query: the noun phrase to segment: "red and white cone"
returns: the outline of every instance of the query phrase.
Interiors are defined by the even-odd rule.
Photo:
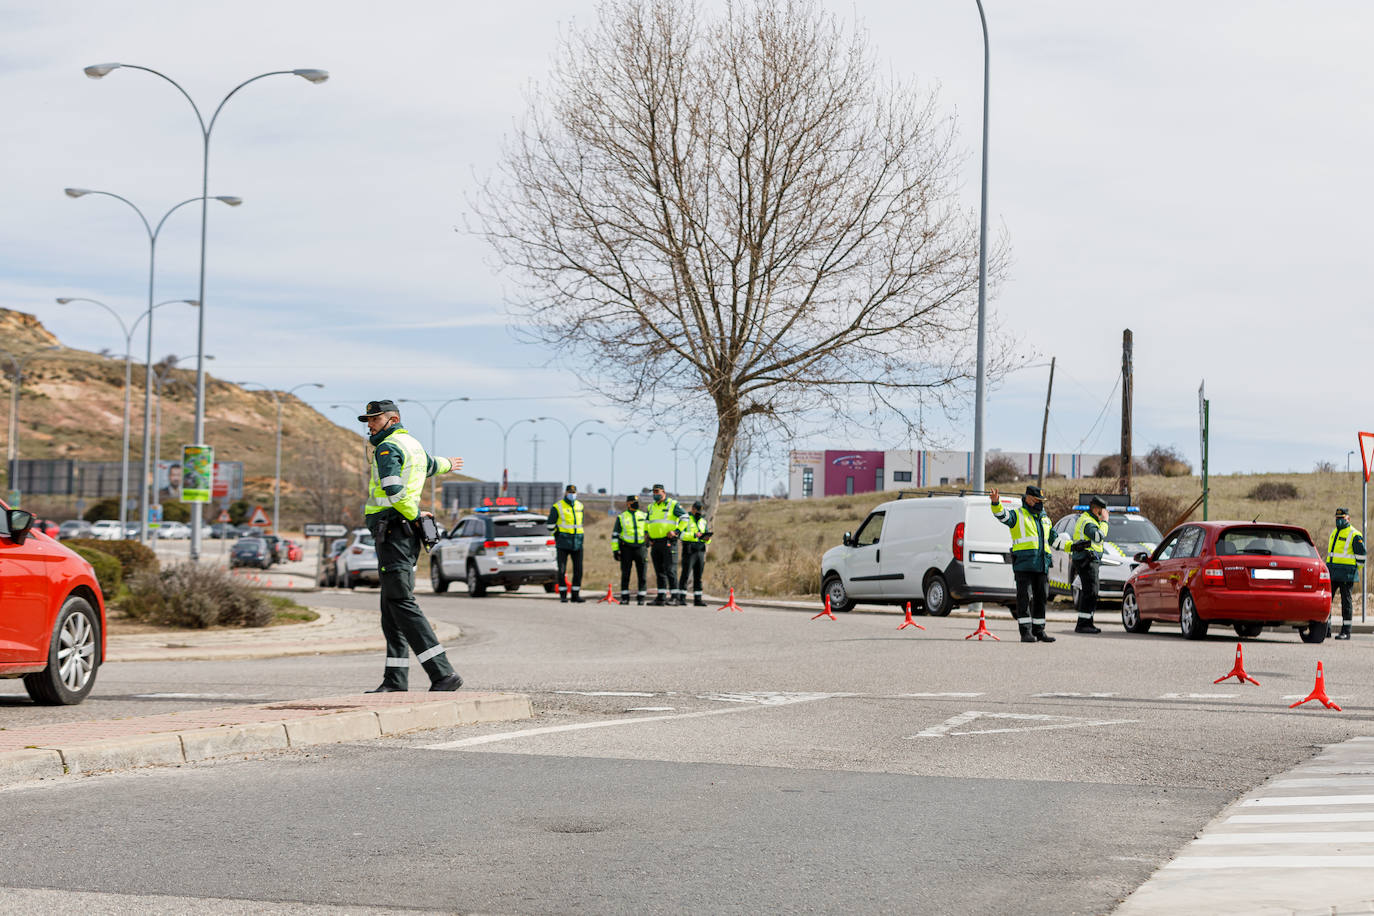
[[[1000,641],[1000,638],[987,629],[985,619],[985,611],[980,608],[980,614],[978,627],[974,632],[965,636],[966,640],[976,637],[980,642],[986,637],[990,637],[996,641]]]
[[[606,595],[599,599],[598,603],[607,603],[618,604],[621,602],[613,595],[613,585],[608,583],[608,589]]]
[[[832,620],[837,620],[832,611],[830,598],[827,594],[824,599],[824,610],[811,618],[813,620],[823,617],[827,617]]]
[[[1326,693],[1322,662],[1318,660],[1314,687],[1311,693],[1305,698],[1290,705],[1290,709],[1314,700],[1322,703],[1326,708],[1341,711],[1341,707],[1332,701]]]
[[[898,628],[900,630],[909,626],[913,626],[921,630],[925,630],[925,627],[915,622],[912,616],[912,607],[911,602],[906,602],[905,607],[905,618]]]
[[[718,608],[718,612],[723,610],[727,610],[742,612],[743,608],[736,603],[733,589],[732,586],[729,590],[727,603]]]
[[[1243,664],[1242,644],[1238,642],[1236,648],[1236,654],[1234,666],[1227,674],[1213,681],[1216,685],[1234,676],[1240,683],[1249,682],[1259,687],[1259,682],[1248,675],[1245,670]]]

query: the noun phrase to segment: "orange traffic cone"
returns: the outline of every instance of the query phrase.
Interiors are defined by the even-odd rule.
[[[813,620],[822,617],[827,617],[832,620],[837,620],[837,619],[832,612],[830,599],[827,594],[824,599],[824,610],[811,618]]]
[[[719,611],[728,609],[734,611],[742,612],[743,608],[736,603],[733,589],[732,586],[729,590],[727,603],[718,608]]]
[[[990,637],[996,641],[1000,641],[1000,638],[987,629],[985,619],[985,611],[980,608],[980,615],[978,627],[974,632],[965,636],[966,640],[976,637],[979,641],[983,640],[985,636]]]
[[[912,616],[911,602],[906,602],[905,607],[905,618],[898,628],[900,630],[909,626],[913,626],[924,631],[925,627],[915,622]]]
[[[606,595],[599,600],[598,603],[605,603],[620,604],[619,600],[614,596],[613,591],[612,584],[608,584],[608,589]]]
[[[1314,700],[1319,701],[1327,708],[1342,711],[1340,706],[1333,702],[1326,693],[1322,661],[1318,660],[1314,687],[1311,693],[1305,698],[1290,705],[1290,709]]]
[[[1230,672],[1220,678],[1214,680],[1214,684],[1218,684],[1232,677],[1237,678],[1238,682],[1243,683],[1247,681],[1259,687],[1259,682],[1248,675],[1244,669],[1243,662],[1242,645],[1238,641],[1236,649],[1236,656],[1234,665]]]

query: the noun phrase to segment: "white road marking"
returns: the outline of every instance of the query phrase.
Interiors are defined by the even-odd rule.
[[[1033,694],[1032,698],[1108,698],[1117,696],[1117,694],[1112,692],[1090,692],[1086,693],[1070,692],[1048,692]]]
[[[950,718],[939,724],[928,728],[914,735],[905,736],[904,741],[922,737],[943,737],[1045,730],[1127,724],[1139,720],[1093,720],[1074,717],[1042,714],[1026,714],[970,711]],[[1048,723],[1004,728],[953,731],[981,718]]]
[[[1276,824],[1374,822],[1374,810],[1366,813],[1354,812],[1339,812],[1292,814],[1236,815],[1227,818],[1225,824]]]
[[[1326,832],[1229,833],[1205,834],[1194,841],[1194,845],[1259,845],[1282,844],[1337,844],[1374,843],[1374,831],[1333,831]]]
[[[1212,869],[1245,868],[1270,869],[1283,868],[1303,869],[1334,868],[1374,868],[1374,855],[1336,856],[1279,856],[1190,857],[1180,857],[1165,865],[1163,870],[1180,869]]]
[[[1306,806],[1337,806],[1374,804],[1374,795],[1361,794],[1359,795],[1322,796],[1279,796],[1248,799],[1241,802],[1241,807],[1283,807]]]
[[[1328,698],[1334,702],[1341,703],[1343,702],[1348,703],[1352,698],[1348,695],[1344,695],[1328,694]],[[1279,699],[1287,701],[1295,701],[1307,698],[1310,694],[1296,694],[1294,695],[1284,695]],[[1320,705],[1319,701],[1312,701],[1317,703]]]
[[[980,692],[928,692],[926,693],[907,693],[895,695],[899,698],[975,698],[985,695]]]
[[[1210,699],[1235,698],[1238,694],[1222,693],[1167,693],[1160,696],[1159,699]]]
[[[658,712],[675,711],[676,707],[660,706],[648,706],[644,707],[639,707],[627,708],[624,712]]]
[[[645,692],[623,691],[583,691],[559,690],[554,692],[555,694],[572,695],[578,695],[592,697],[652,697],[656,695],[655,693]]]
[[[757,692],[729,693],[713,693],[697,696],[697,699],[724,702],[763,705],[785,705],[796,702],[817,699],[854,696],[853,694],[837,693],[797,693],[761,691]]]
[[[1342,775],[1314,778],[1293,778],[1276,780],[1268,785],[1272,787],[1293,788],[1305,787],[1305,788],[1330,786],[1335,787],[1367,787],[1374,786],[1374,776]]]

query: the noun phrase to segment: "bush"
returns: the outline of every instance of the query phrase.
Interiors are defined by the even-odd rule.
[[[91,523],[102,520],[117,520],[119,516],[119,500],[115,497],[100,500],[87,509],[82,518]]]
[[[158,569],[159,563],[153,550],[135,541],[127,540],[108,541],[84,538],[65,541],[68,546],[78,546],[97,550],[115,558],[120,563],[122,579],[126,581],[143,572]]]
[[[1163,534],[1167,534],[1172,527],[1185,519],[1180,518],[1194,500],[1184,497],[1174,496],[1163,493],[1138,493],[1133,500],[1143,515],[1155,524]]]
[[[1156,445],[1147,453],[1144,459],[1145,466],[1151,474],[1167,477],[1187,476],[1192,473],[1192,467],[1181,455],[1175,447],[1167,447]]]
[[[990,483],[1002,483],[1015,482],[1020,479],[1020,471],[1018,466],[1009,456],[994,454],[988,457],[985,462],[985,482]]]
[[[121,606],[130,617],[150,623],[191,628],[205,628],[213,626],[263,627],[273,619],[273,610],[268,601],[250,587],[235,580],[225,569],[182,562],[161,571],[146,571],[130,581],[130,593]]]
[[[179,501],[165,501],[161,503],[164,521],[172,521],[189,522],[191,516],[189,506]]]
[[[1093,473],[1093,477],[1113,479],[1120,478],[1121,455],[1109,455],[1100,460]],[[1148,471],[1144,464],[1138,459],[1133,459],[1131,464],[1133,476],[1146,476]]]
[[[1334,473],[1338,470],[1335,462],[1327,460],[1318,460],[1314,466],[1314,472],[1320,474],[1329,474]]]
[[[117,558],[96,548],[85,546],[72,546],[69,541],[68,546],[92,566],[102,594],[107,601],[116,595],[122,580],[121,565]]]
[[[1292,484],[1287,482],[1269,481],[1257,485],[1248,492],[1247,498],[1259,501],[1282,501],[1296,499],[1299,495],[1296,487]]]

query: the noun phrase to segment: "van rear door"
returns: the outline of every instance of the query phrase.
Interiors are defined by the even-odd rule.
[[[989,501],[970,499],[964,517],[964,558],[965,581],[970,590],[979,591],[990,589],[1014,589],[1015,585],[1011,570],[1011,531],[992,514]],[[1013,510],[1019,505],[1019,501],[1003,497],[1002,504]]]

